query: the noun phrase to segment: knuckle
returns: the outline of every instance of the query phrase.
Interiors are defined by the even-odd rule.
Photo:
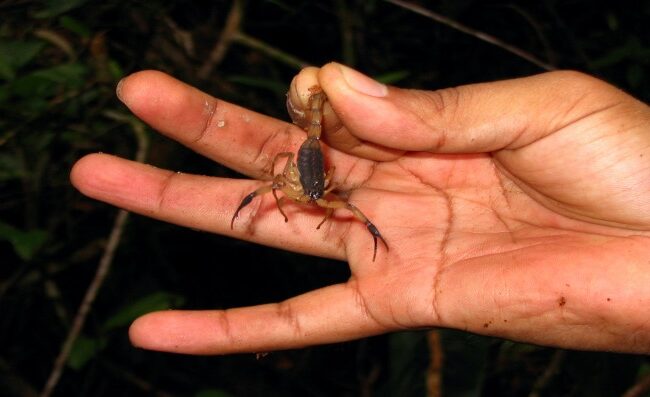
[[[253,164],[257,164],[261,176],[270,173],[272,169],[274,160],[277,153],[288,152],[291,145],[291,136],[290,129],[293,126],[289,126],[277,129],[270,134],[268,136],[259,147],[259,150],[253,158]]]
[[[296,337],[300,337],[304,334],[301,323],[299,317],[294,309],[292,302],[288,300],[277,304],[276,313],[289,327],[290,329]]]
[[[445,115],[446,114],[454,114],[459,107],[461,100],[461,95],[462,93],[460,89],[456,87],[451,87],[428,92],[426,93],[426,97],[432,109],[434,109],[437,113]]]

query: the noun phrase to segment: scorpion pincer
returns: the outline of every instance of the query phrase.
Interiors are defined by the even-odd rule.
[[[335,209],[344,208],[349,210],[358,219],[365,224],[373,239],[374,244],[373,261],[376,257],[378,238],[388,250],[388,245],[376,227],[357,207],[338,197],[331,192],[336,188],[331,182],[334,166],[325,173],[325,166],[320,144],[320,138],[322,127],[322,110],[327,97],[319,86],[310,87],[309,107],[311,114],[310,124],[307,129],[307,138],[300,147],[297,154],[297,161],[293,163],[294,153],[288,152],[279,153],[273,160],[271,172],[275,173],[275,165],[278,160],[283,158],[287,159],[283,172],[275,175],[271,185],[264,186],[246,195],[235,212],[231,221],[231,230],[241,210],[250,203],[257,196],[272,192],[279,210],[287,223],[288,218],[282,209],[282,203],[285,197],[299,203],[308,204],[313,203],[326,209],[326,215],[316,228],[318,229],[330,217]],[[278,197],[277,193],[278,189],[284,193],[284,197]],[[325,196],[334,197],[336,200],[327,200]]]

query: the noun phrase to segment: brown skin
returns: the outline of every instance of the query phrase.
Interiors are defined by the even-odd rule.
[[[346,214],[336,214],[318,231],[314,230],[323,215],[289,202],[284,209],[292,220],[286,225],[270,194],[256,201],[241,212],[240,226],[230,231],[230,218],[243,196],[267,182],[179,174],[102,154],[87,155],[75,165],[70,179],[86,195],[158,219],[268,245],[348,261],[353,275],[347,283],[325,287],[280,303],[226,310],[157,312],[141,317],[131,326],[130,337],[138,347],[179,353],[214,354],[266,351],[348,340],[403,329],[440,326],[564,348],[650,353],[650,108],[608,84],[577,72],[552,72],[525,78],[432,91],[404,90],[373,85],[363,76],[335,63],[303,70],[292,83],[290,99],[297,108],[313,83],[319,83],[330,99],[325,111],[324,153],[336,170],[333,183],[352,191],[350,200],[373,220],[392,248],[372,261],[372,245],[365,226]],[[254,178],[268,178],[268,168],[277,153],[296,150],[306,135],[297,127],[212,98],[161,73],[148,71],[128,76],[119,87],[120,98],[139,117],[164,134],[205,155]],[[352,89],[352,85],[363,87],[371,96]]]

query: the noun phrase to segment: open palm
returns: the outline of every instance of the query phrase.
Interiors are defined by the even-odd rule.
[[[145,348],[188,353],[211,354],[271,350],[346,340],[399,329],[442,326],[556,346],[650,352],[650,232],[650,115],[647,106],[597,80],[574,73],[552,73],[528,78],[432,92],[382,89],[355,72],[335,64],[303,71],[293,82],[290,98],[298,109],[307,87],[318,81],[328,95],[331,107],[326,114],[326,160],[335,167],[334,184],[372,220],[390,245],[390,252],[381,247],[372,262],[372,239],[364,225],[340,210],[319,230],[314,230],[324,215],[321,209],[286,203],[284,209],[290,219],[286,225],[271,195],[257,199],[242,211],[233,231],[229,221],[243,196],[266,182],[224,179],[173,173],[105,155],[90,155],[79,161],[72,173],[72,181],[84,194],[166,221],[301,252],[348,260],[353,275],[347,283],[323,288],[280,303],[221,311],[177,311],[154,313],[138,319],[130,329],[133,342]],[[205,155],[253,177],[268,179],[268,170],[277,152],[295,152],[306,136],[299,128],[214,99],[155,71],[131,75],[120,87],[121,98],[133,112],[153,127]]]

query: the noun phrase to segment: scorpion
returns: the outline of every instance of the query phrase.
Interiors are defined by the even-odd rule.
[[[282,173],[274,175],[271,185],[261,187],[245,196],[235,212],[231,221],[231,230],[241,210],[253,201],[255,197],[271,192],[274,197],[279,211],[288,223],[288,218],[282,208],[282,203],[285,198],[289,198],[295,202],[305,204],[314,204],[327,210],[325,216],[315,229],[319,229],[332,214],[335,209],[345,208],[364,224],[372,236],[374,244],[373,261],[375,261],[379,238],[388,251],[388,245],[375,225],[355,206],[332,193],[336,186],[332,182],[332,177],[335,167],[331,167],[326,173],[323,154],[320,143],[323,115],[323,106],[327,99],[322,89],[316,85],[309,89],[311,95],[308,100],[308,106],[311,112],[310,125],[306,128],[307,137],[300,147],[297,153],[297,161],[293,162],[294,152],[284,152],[277,154],[272,163],[271,174],[275,173],[275,166],[278,160],[286,157],[286,163]],[[284,197],[278,197],[277,192],[279,190],[284,193]],[[336,200],[327,200],[325,196],[334,196]]]

